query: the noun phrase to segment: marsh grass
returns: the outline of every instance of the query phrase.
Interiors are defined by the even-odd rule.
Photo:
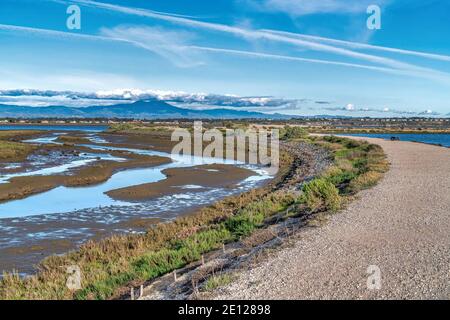
[[[6,141],[0,141],[0,161],[19,161],[25,159],[35,148],[28,144],[18,142]]]
[[[22,140],[33,136],[42,133],[38,131],[11,130],[9,131],[0,131],[0,161],[21,161],[25,159],[31,152],[35,150],[35,147],[29,144],[20,142]]]
[[[212,291],[221,287],[227,286],[228,285],[233,282],[234,278],[231,274],[227,273],[222,273],[224,274],[214,275],[209,278],[208,278],[203,287],[205,291]]]

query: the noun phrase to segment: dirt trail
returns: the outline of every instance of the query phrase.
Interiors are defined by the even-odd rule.
[[[364,138],[371,142],[381,145],[387,154],[392,165],[390,170],[378,186],[360,193],[358,199],[351,203],[347,209],[331,218],[327,224],[318,228],[305,229],[292,246],[284,249],[256,267],[241,274],[238,280],[218,293],[217,299],[450,299],[450,149],[441,147],[409,142],[396,142]],[[381,270],[381,290],[368,290],[368,269],[373,264]]]

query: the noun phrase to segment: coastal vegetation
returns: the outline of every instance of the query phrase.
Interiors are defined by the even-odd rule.
[[[63,135],[58,137],[57,141],[63,143],[67,145],[82,144],[88,144],[92,142],[88,139],[84,137],[74,136],[67,135]]]
[[[170,136],[174,127],[173,126],[151,125],[147,125],[128,123],[117,123],[119,124],[114,124],[109,127],[108,132],[112,133],[133,134],[149,134],[154,135],[156,134],[166,136]]]
[[[373,144],[336,137],[307,136],[304,131],[287,129],[284,137],[290,144],[305,143],[325,150],[329,155],[331,165],[318,175],[305,181],[292,180],[293,173],[304,165],[287,152],[282,150],[280,162],[281,166],[278,175],[269,185],[238,195],[226,198],[191,215],[181,216],[170,222],[156,224],[143,235],[117,235],[98,241],[88,241],[77,250],[63,255],[50,257],[39,263],[37,274],[23,278],[16,272],[4,274],[0,284],[0,299],[107,299],[121,296],[131,286],[154,279],[200,259],[203,254],[219,249],[225,244],[243,240],[271,224],[271,218],[282,212],[288,212],[292,215],[301,215],[312,218],[320,212],[336,212],[359,190],[369,187],[377,182],[388,168],[388,163],[381,148]],[[78,290],[70,290],[66,285],[68,275],[65,271],[72,266],[80,267],[82,288]],[[225,275],[217,274],[207,280],[205,288],[212,289],[232,280]]]
[[[308,133],[306,129],[301,127],[295,126],[284,126],[280,131],[280,139],[287,140],[306,138],[308,135]]]
[[[335,134],[446,134],[450,133],[450,128],[403,128],[399,127],[385,128],[337,128],[333,126],[325,126],[323,127],[309,127],[307,131],[312,133]]]
[[[11,162],[24,160],[31,152],[36,149],[32,145],[20,142],[20,140],[31,136],[35,134],[25,131],[0,131],[0,161]]]
[[[341,198],[339,194],[339,191],[333,183],[328,180],[324,179],[316,179],[306,184],[303,188],[303,194],[300,200],[306,204],[311,211],[325,210],[335,212],[339,210],[341,205]]]
[[[230,284],[233,280],[233,276],[228,273],[222,273],[224,274],[214,275],[207,280],[205,284],[204,289],[207,291],[211,291],[220,287],[226,286],[226,285]]]
[[[34,148],[31,146],[23,143],[7,141],[0,141],[0,161],[19,161],[25,158]]]

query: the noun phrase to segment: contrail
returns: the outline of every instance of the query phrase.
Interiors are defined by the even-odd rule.
[[[327,52],[381,64],[398,69],[413,70],[420,72],[426,72],[442,76],[446,74],[432,69],[426,68],[402,62],[392,59],[358,52],[311,41],[307,41],[302,39],[297,39],[283,35],[261,30],[253,30],[220,24],[189,19],[175,16],[165,13],[158,13],[150,10],[138,8],[128,7],[101,2],[88,0],[74,0],[73,2],[83,5],[122,13],[126,14],[152,18],[186,26],[227,33],[246,39],[262,39],[289,44],[317,51]]]
[[[367,44],[356,42],[347,41],[335,39],[316,36],[288,32],[264,29],[262,31],[275,34],[283,35],[291,37],[322,42],[326,42],[338,45],[340,45],[355,49],[365,49],[396,53],[407,55],[416,56],[435,60],[446,61],[450,61],[450,56],[430,53],[424,52],[401,49]]]
[[[250,57],[272,59],[288,61],[293,61],[318,64],[331,65],[363,69],[399,75],[407,75],[424,78],[429,78],[427,75],[415,70],[405,70],[360,64],[352,63],[348,63],[330,60],[312,59],[292,56],[280,55],[257,52],[245,51],[222,48],[218,48],[199,46],[178,46],[179,49],[190,49],[202,51],[245,56]],[[37,34],[54,37],[62,39],[78,39],[92,41],[118,42],[130,45],[149,51],[153,52],[147,43],[141,42],[134,39],[132,40],[122,37],[93,35],[72,33],[60,31],[20,26],[0,24],[0,30],[12,31],[33,34]]]

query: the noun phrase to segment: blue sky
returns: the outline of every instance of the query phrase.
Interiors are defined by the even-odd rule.
[[[30,89],[87,92],[101,92],[100,97],[107,99],[122,95],[127,100],[162,92],[165,98],[174,92],[199,93],[261,97],[268,96],[276,98],[278,103],[266,103],[271,99],[261,99],[251,105],[239,103],[231,106],[259,111],[309,115],[313,114],[386,115],[410,116],[420,114],[442,116],[450,114],[450,2],[443,0],[226,0],[203,1],[165,0],[89,1],[37,0],[0,0],[0,91],[0,102],[9,102],[9,89]],[[77,4],[81,10],[81,30],[69,30],[66,26],[67,6]],[[381,8],[381,30],[369,30],[366,25],[368,6],[374,4]],[[196,95],[199,99],[191,99],[183,106],[205,108],[215,105],[201,95]],[[65,99],[64,94],[52,93],[49,104],[59,102],[58,98]],[[33,99],[43,101],[42,97],[26,96],[25,100],[31,104]]]

